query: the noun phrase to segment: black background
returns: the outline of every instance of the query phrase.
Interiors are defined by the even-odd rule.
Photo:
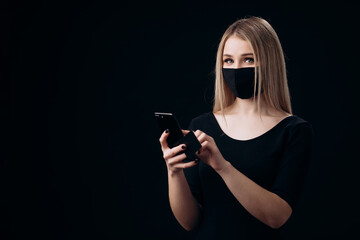
[[[0,6],[1,46],[0,86],[1,152],[0,239],[150,239],[189,239],[193,233],[184,231],[173,217],[168,203],[166,168],[158,140],[160,132],[153,118],[153,111],[167,111],[175,114],[184,129],[193,117],[211,110],[212,104],[216,50],[221,37],[228,26],[239,18],[254,15],[267,19],[277,32],[285,53],[294,114],[311,122],[315,132],[315,147],[308,181],[298,210],[284,227],[284,238],[289,239],[316,239],[330,237],[348,237],[357,233],[358,201],[358,147],[358,81],[356,60],[357,28],[355,6],[344,2],[264,1],[217,1],[179,1],[147,2],[91,1],[2,1]]]

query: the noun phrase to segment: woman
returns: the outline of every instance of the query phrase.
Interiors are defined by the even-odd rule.
[[[178,222],[187,230],[197,229],[197,239],[277,239],[280,227],[287,222],[295,207],[304,181],[312,147],[313,131],[311,124],[292,113],[283,52],[277,34],[266,20],[256,17],[237,20],[226,30],[220,42],[217,54],[214,107],[212,112],[202,114],[191,121],[189,129],[193,130],[202,146],[197,153],[198,161],[184,162],[186,156],[182,152],[186,145],[180,145],[170,149],[165,140],[170,133],[166,130],[159,138],[168,170],[169,196],[171,208]]]

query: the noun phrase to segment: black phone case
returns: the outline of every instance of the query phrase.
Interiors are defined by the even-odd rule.
[[[187,158],[182,162],[187,162],[195,160],[197,157],[196,153],[201,147],[200,143],[192,131],[191,131],[185,135],[182,133],[180,125],[175,116],[170,113],[155,112],[155,116],[159,126],[163,132],[166,129],[170,128],[170,134],[167,139],[167,142],[170,148],[176,147],[181,144],[186,144],[187,148],[179,153],[180,154],[185,153]],[[158,116],[163,115],[164,120],[159,120]]]
[[[181,130],[179,123],[175,117],[175,116],[170,113],[155,112],[155,118],[161,130],[161,131],[165,131],[167,128],[170,132],[170,135],[168,136],[166,141],[167,141],[169,147],[172,148],[178,145],[177,144],[177,143],[184,135]]]
[[[189,162],[194,160],[197,158],[196,151],[197,151],[201,148],[201,144],[200,143],[194,134],[193,131],[191,131],[188,133],[177,142],[176,145],[185,144],[186,144],[187,148],[184,151],[187,157],[183,162]]]

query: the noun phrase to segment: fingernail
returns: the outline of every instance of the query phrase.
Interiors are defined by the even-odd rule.
[[[182,145],[181,147],[182,149],[186,149],[186,145]]]
[[[167,129],[166,128],[165,133],[168,133],[169,131],[169,129]]]

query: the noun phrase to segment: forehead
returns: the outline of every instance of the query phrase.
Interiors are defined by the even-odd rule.
[[[229,54],[235,56],[240,55],[244,53],[251,53],[253,52],[249,43],[249,42],[244,40],[240,38],[235,36],[232,36],[226,40],[224,47],[224,54]]]

